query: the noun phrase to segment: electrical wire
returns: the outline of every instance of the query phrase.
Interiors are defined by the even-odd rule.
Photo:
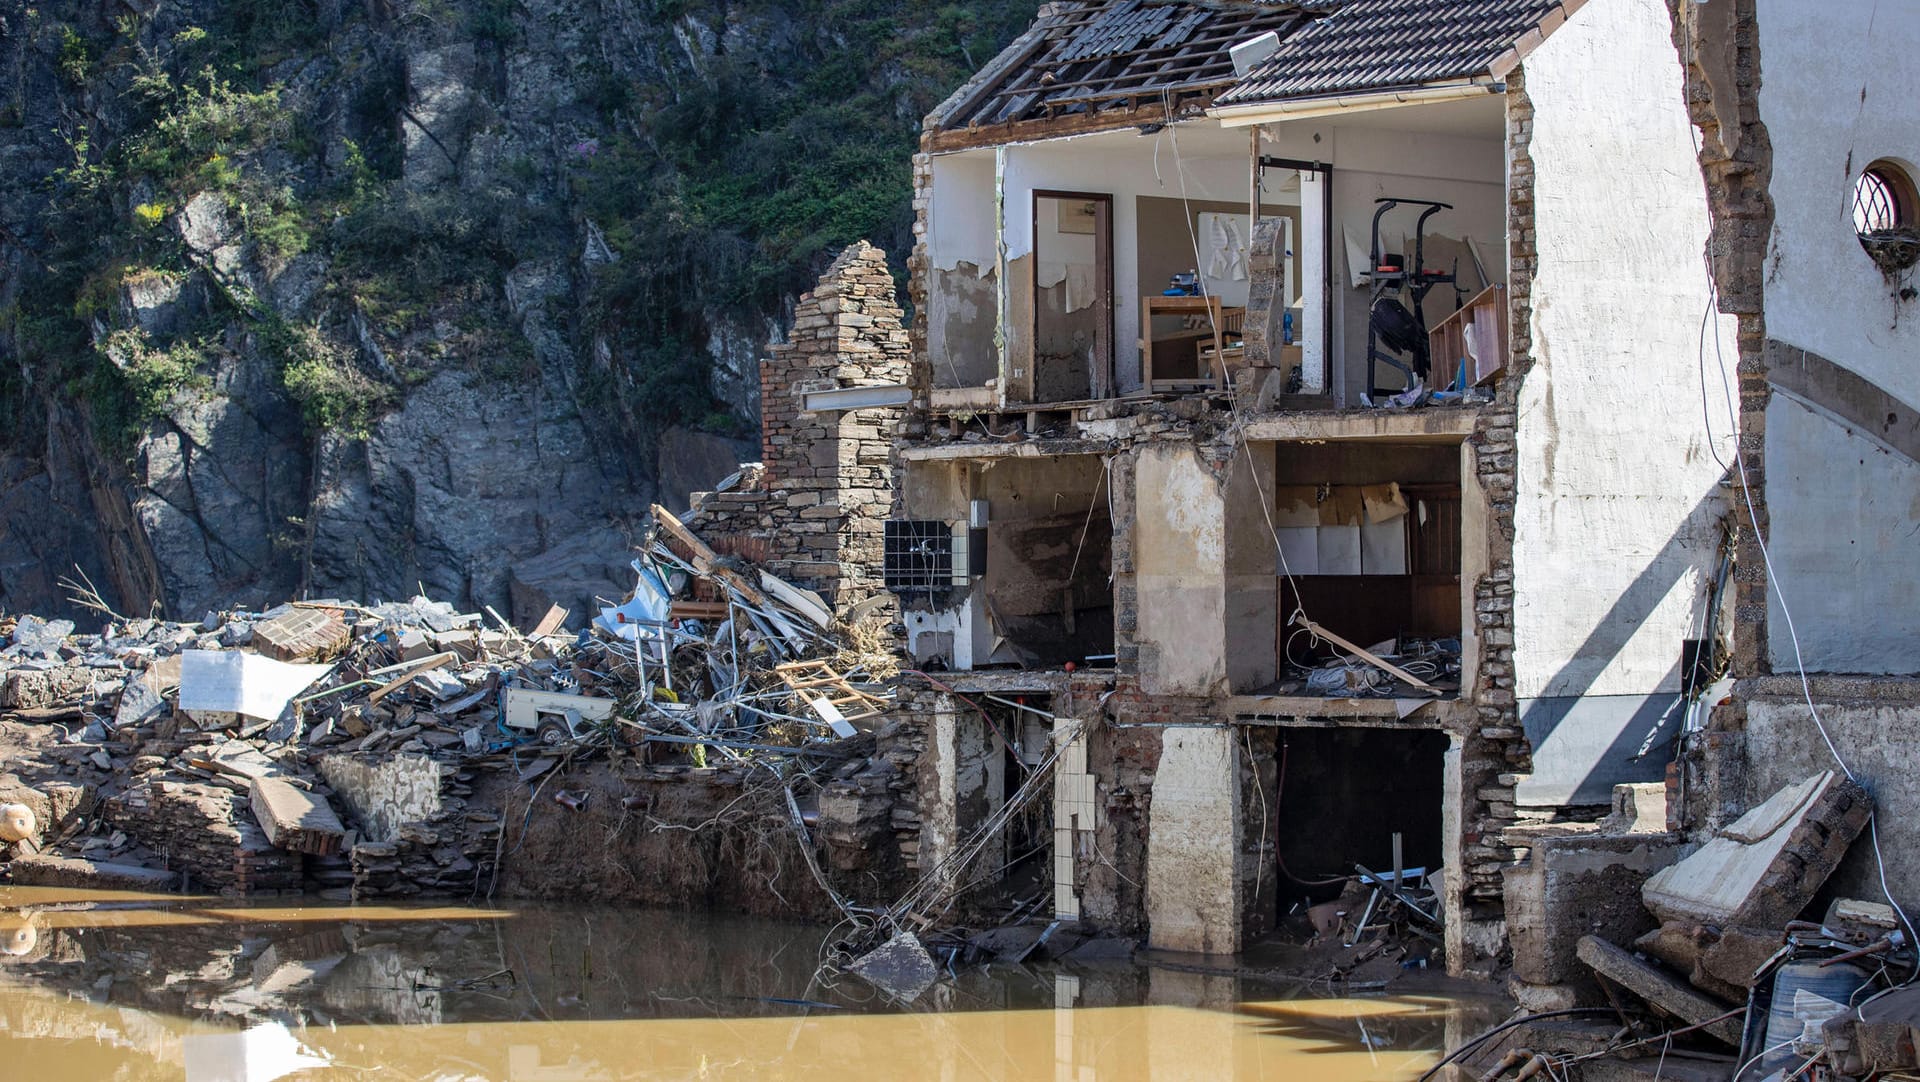
[[[1537,1013],[1509,1020],[1496,1026],[1445,1055],[1415,1081],[1429,1082],[1447,1065],[1464,1056],[1469,1055],[1493,1037],[1522,1025],[1551,1018],[1598,1014],[1612,1015],[1616,1012],[1610,1007],[1587,1007],[1562,1009]]]

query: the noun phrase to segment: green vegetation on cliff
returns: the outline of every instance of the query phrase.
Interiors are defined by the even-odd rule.
[[[209,391],[226,365],[261,357],[312,433],[358,433],[435,371],[462,366],[481,379],[534,380],[544,360],[510,282],[522,267],[555,267],[568,299],[548,320],[577,365],[570,384],[586,409],[622,419],[631,444],[674,422],[724,430],[742,423],[715,394],[710,347],[719,320],[764,326],[841,245],[868,236],[903,262],[910,244],[910,163],[922,115],[1032,18],[1034,0],[932,5],[898,0],[641,0],[618,12],[577,10],[558,0],[404,0],[319,6],[300,0],[164,6],[103,21],[98,6],[44,2],[7,18],[14,89],[0,92],[0,149],[18,148],[6,161],[44,163],[39,175],[0,177],[0,188],[35,211],[0,223],[13,271],[0,294],[0,415],[9,445],[31,447],[48,406],[84,404],[101,439],[125,450],[182,399]]]

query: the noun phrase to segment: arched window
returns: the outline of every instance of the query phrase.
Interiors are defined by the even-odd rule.
[[[1861,244],[1884,272],[1891,273],[1905,270],[1920,262],[1920,193],[1908,171],[1898,163],[1883,159],[1870,164],[1856,180],[1852,208],[1854,225]]]

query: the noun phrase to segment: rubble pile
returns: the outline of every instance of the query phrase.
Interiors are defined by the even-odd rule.
[[[1556,875],[1566,898],[1546,901],[1545,916],[1570,906],[1594,913],[1598,934],[1516,937],[1516,954],[1561,954],[1569,944],[1575,959],[1516,957],[1516,970],[1573,977],[1576,966],[1585,976],[1560,985],[1572,1004],[1512,1021],[1450,1055],[1478,1077],[1624,1077],[1642,1059],[1655,1076],[1689,1078],[1861,1080],[1920,1076],[1915,1036],[1920,1029],[1920,995],[1912,983],[1920,972],[1907,915],[1891,904],[1837,897],[1814,906],[1851,846],[1872,821],[1873,799],[1855,780],[1829,770],[1780,790],[1694,849],[1656,831],[1564,840],[1582,876]],[[1663,867],[1638,877],[1641,913],[1603,917],[1602,893],[1617,892],[1619,883],[1592,877],[1611,841],[1620,854],[1672,847]]]
[[[716,766],[766,771],[787,788],[819,761],[845,770],[846,744],[891,701],[892,660],[875,636],[844,624],[818,596],[716,555],[670,514],[655,508],[659,533],[634,562],[636,589],[576,630],[557,606],[533,629],[517,629],[491,611],[469,615],[424,597],[370,606],[331,600],[292,603],[264,612],[209,613],[195,624],[105,615],[97,627],[25,616],[0,622],[1,805],[17,806],[0,858],[12,882],[91,886],[106,881],[241,894],[317,891],[342,897],[468,890],[501,854],[502,816],[466,801],[483,774],[498,773],[557,803],[583,800],[555,780],[584,759],[613,756],[662,770]]]

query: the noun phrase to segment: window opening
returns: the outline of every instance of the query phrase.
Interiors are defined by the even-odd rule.
[[[1861,244],[1884,273],[1893,274],[1909,269],[1920,262],[1920,194],[1908,172],[1895,162],[1880,160],[1868,166],[1855,182],[1852,210],[1854,225]]]

